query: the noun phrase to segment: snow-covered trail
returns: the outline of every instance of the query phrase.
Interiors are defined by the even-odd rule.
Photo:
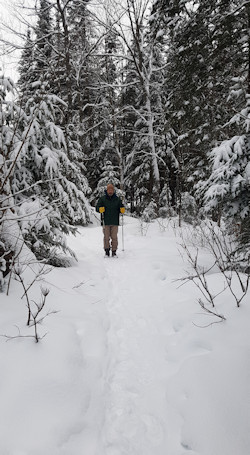
[[[81,256],[86,262],[86,249],[89,261],[99,265],[99,269],[95,270],[95,291],[101,298],[101,304],[105,310],[106,322],[104,339],[105,353],[99,352],[107,358],[102,370],[103,380],[103,392],[100,412],[103,416],[98,452],[93,452],[93,455],[164,455],[173,438],[172,429],[173,414],[167,410],[171,407],[167,397],[167,381],[180,367],[183,360],[182,354],[183,346],[179,341],[179,354],[175,347],[177,343],[179,329],[182,325],[181,306],[187,302],[186,290],[179,290],[174,280],[180,277],[183,261],[178,251],[174,231],[169,230],[167,243],[165,234],[161,234],[158,226],[151,229],[158,231],[158,236],[151,236],[150,229],[146,236],[141,236],[139,224],[137,220],[127,218],[125,228],[127,232],[125,250],[121,252],[121,239],[118,259],[105,259],[102,255],[102,234],[100,228],[93,228],[82,238],[80,250],[78,242],[78,255],[81,268]],[[190,356],[204,354],[210,351],[197,343],[197,347],[192,345]],[[179,441],[179,434],[175,444],[179,445],[178,454],[186,453],[185,442]],[[189,350],[188,345],[183,349]]]
[[[143,249],[135,251],[126,260],[120,252],[119,264],[114,260],[105,260],[107,309],[110,320],[110,327],[107,335],[108,350],[112,355],[107,369],[106,384],[105,422],[103,434],[105,451],[107,455],[139,454],[152,455],[163,454],[167,446],[168,423],[166,419],[166,381],[168,374],[166,359],[166,337],[174,331],[167,318],[166,310],[167,290],[163,284],[166,280],[166,270],[160,271],[160,260],[147,264],[147,254],[143,255]],[[160,292],[152,285],[156,274],[160,288]],[[140,273],[143,264],[144,275]]]
[[[184,276],[187,264],[178,251],[178,233],[169,224],[164,231],[157,221],[150,225],[146,236],[141,236],[139,220],[125,216],[125,252],[122,251],[121,227],[119,231],[119,259],[104,259],[101,228],[97,225],[80,228],[78,236],[69,238],[69,246],[77,253],[78,263],[67,269],[54,269],[43,278],[50,289],[47,307],[48,311],[60,310],[57,314],[48,316],[39,327],[39,334],[48,333],[37,346],[32,340],[18,338],[7,343],[0,337],[0,455],[249,455],[250,449],[250,321],[250,308],[245,302],[238,310],[227,292],[221,295],[219,311],[227,315],[227,322],[202,329],[194,324],[206,325],[210,321],[196,303],[199,291],[190,283],[180,288],[176,279]],[[9,298],[1,294],[1,308],[0,333],[16,334],[16,324],[25,333],[25,306],[20,300],[20,284],[13,282]],[[222,283],[219,273],[211,273],[208,278],[213,290]],[[39,282],[29,297],[37,300],[39,293]],[[210,260],[206,252],[200,254],[204,264],[208,264]]]
[[[178,368],[179,357],[169,363],[167,347],[175,344],[173,340],[178,332],[178,326],[181,322],[181,317],[176,315],[176,319],[169,315],[169,309],[174,307],[178,300],[186,300],[184,291],[179,291],[173,282],[174,278],[179,277],[180,269],[183,262],[178,252],[173,230],[171,242],[167,242],[162,234],[162,242],[150,236],[150,229],[146,237],[140,236],[138,220],[127,218],[125,226],[125,252],[121,251],[121,239],[118,259],[103,259],[101,229],[97,227],[88,230],[81,241],[81,250],[78,245],[79,268],[86,260],[86,249],[89,262],[99,263],[99,268],[94,272],[95,291],[101,298],[101,304],[105,310],[106,320],[104,344],[106,361],[102,371],[103,379],[103,393],[100,412],[103,413],[103,425],[101,429],[98,455],[164,455],[168,446],[170,424],[167,409],[167,380]]]

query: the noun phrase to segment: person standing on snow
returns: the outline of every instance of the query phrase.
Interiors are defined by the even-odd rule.
[[[111,243],[112,257],[116,256],[116,252],[118,245],[118,237],[119,216],[121,212],[122,216],[125,212],[125,208],[120,198],[116,195],[113,184],[108,184],[104,194],[98,201],[96,207],[96,211],[100,213],[103,217],[104,223],[103,227],[104,239],[104,245],[105,255],[108,256],[110,255],[110,239]]]

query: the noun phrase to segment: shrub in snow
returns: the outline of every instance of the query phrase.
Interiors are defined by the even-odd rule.
[[[174,217],[177,215],[176,212],[173,207],[167,206],[163,207],[160,207],[159,210],[159,215],[161,218],[165,218]]]
[[[181,216],[184,221],[188,223],[192,224],[197,217],[198,210],[196,202],[194,197],[192,196],[187,192],[186,192],[182,194],[181,203]]]
[[[23,291],[23,296],[26,300],[27,316],[27,326],[34,329],[34,335],[26,334],[22,335],[18,326],[18,335],[12,336],[4,335],[7,339],[22,338],[34,338],[36,342],[42,339],[46,334],[42,336],[38,333],[38,325],[41,324],[48,315],[55,313],[55,311],[44,312],[46,300],[49,293],[49,289],[42,286],[40,288],[40,301],[38,302],[31,298],[30,291],[33,285],[38,281],[42,280],[44,275],[50,272],[51,268],[50,270],[44,263],[37,268],[34,264],[31,256],[31,264],[28,258],[25,262],[21,261],[21,263],[17,257],[16,263],[13,268],[16,280],[21,284]],[[36,274],[35,275],[32,281],[27,282],[25,278],[26,272],[29,268],[32,268],[32,272]]]
[[[240,257],[235,246],[234,236],[230,235],[225,227],[221,228],[216,224],[209,221],[205,221],[195,228],[189,239],[183,235],[184,231],[180,232],[182,237],[182,247],[193,270],[192,273],[181,279],[185,282],[191,281],[197,286],[203,296],[198,301],[202,308],[207,312],[217,316],[222,320],[225,320],[224,316],[219,314],[215,310],[215,303],[220,295],[227,290],[238,307],[246,296],[248,292],[250,280],[250,256],[248,256],[248,267],[244,268],[245,275],[242,274],[239,265]],[[208,277],[212,271],[219,272],[223,275],[223,286],[216,292],[212,289]],[[210,265],[206,267],[202,266],[201,246],[209,251],[212,260]],[[214,309],[211,310],[210,306]]]
[[[149,222],[157,218],[157,204],[153,201],[152,200],[144,210],[142,214],[142,218],[145,222]]]

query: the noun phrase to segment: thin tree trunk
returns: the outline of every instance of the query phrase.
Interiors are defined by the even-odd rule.
[[[60,15],[62,23],[64,35],[64,41],[65,63],[65,67],[66,75],[65,73],[66,86],[68,106],[67,112],[65,114],[66,124],[69,124],[70,114],[72,110],[72,93],[71,88],[72,90],[71,77],[72,73],[71,69],[70,56],[70,42],[68,25],[66,19],[65,11],[65,7],[61,6],[60,0],[57,0],[57,3],[58,11]]]
[[[246,6],[247,17],[248,21],[248,80],[247,93],[250,94],[250,7],[248,3]]]
[[[147,107],[148,119],[148,127],[149,145],[151,150],[152,158],[152,169],[153,173],[154,183],[153,193],[156,200],[157,206],[159,205],[159,201],[160,181],[160,176],[158,162],[155,145],[154,134],[153,121],[153,114],[152,114],[150,98],[149,94],[147,92],[146,109]]]

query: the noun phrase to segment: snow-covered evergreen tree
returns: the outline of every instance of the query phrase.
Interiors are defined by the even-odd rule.
[[[212,166],[212,171],[210,177],[203,183],[199,184],[199,189],[203,189],[204,195],[205,209],[213,214],[218,220],[223,214],[227,219],[245,223],[250,214],[250,138],[249,134],[250,118],[250,95],[246,94],[246,106],[236,115],[231,119],[231,123],[237,122],[239,127],[241,123],[242,133],[224,141],[210,152],[209,156]],[[235,79],[235,84],[233,90],[239,94],[244,95],[244,85],[242,79]]]
[[[35,30],[36,39],[35,37],[34,57],[36,76],[36,80],[44,80],[48,74],[50,65],[50,61],[52,53],[53,32],[51,12],[51,3],[47,0],[40,0],[40,4],[37,10],[37,14],[38,18]]]
[[[25,112],[14,102],[15,88],[12,80],[1,75],[0,78],[0,290],[2,289],[5,275],[9,272],[14,255],[19,252],[23,241],[22,235],[19,228],[18,223],[17,213],[12,185],[13,174],[19,160],[23,145],[22,139],[20,133],[20,127],[26,119]],[[11,93],[11,101],[7,97],[7,93]]]
[[[107,161],[104,165],[104,169],[102,173],[95,192],[95,197],[98,198],[103,194],[107,187],[109,183],[113,184],[116,190],[116,194],[120,197],[122,197],[122,192],[119,188],[120,186],[119,173],[119,169],[118,167],[114,167],[110,161]]]
[[[240,11],[242,14],[235,14],[237,22],[244,25],[242,35],[238,42],[238,49],[241,56],[240,61],[242,65],[238,75],[233,78],[233,84],[230,94],[231,99],[236,99],[240,110],[233,116],[229,122],[233,132],[237,130],[239,133],[224,141],[212,150],[208,155],[212,165],[212,171],[210,177],[204,182],[199,185],[199,189],[202,189],[204,196],[205,207],[207,211],[212,212],[216,219],[220,220],[221,215],[225,217],[231,227],[236,225],[241,227],[241,231],[240,240],[249,245],[250,241],[249,229],[250,209],[250,139],[249,133],[250,121],[250,69],[249,58],[250,42],[247,28],[250,21],[250,10],[249,5],[244,5]]]
[[[28,28],[27,33],[26,40],[22,54],[19,62],[18,69],[19,72],[18,87],[21,93],[20,96],[21,101],[19,102],[23,105],[32,94],[33,90],[32,85],[37,79],[36,63],[34,57],[34,42],[32,41],[30,28]]]
[[[16,194],[16,199],[22,232],[26,242],[39,259],[45,258],[51,263],[58,264],[58,248],[67,251],[66,241],[64,235],[75,230],[74,225],[87,223],[89,219],[89,209],[86,197],[88,186],[86,179],[79,175],[79,169],[68,157],[65,139],[62,129],[55,122],[57,110],[65,108],[65,103],[55,96],[47,93],[43,84],[36,83],[36,90],[34,95],[27,103],[27,126],[23,133],[24,138],[29,127],[29,132],[25,141],[21,157],[15,172],[12,185]],[[21,189],[22,193],[18,194]]]

